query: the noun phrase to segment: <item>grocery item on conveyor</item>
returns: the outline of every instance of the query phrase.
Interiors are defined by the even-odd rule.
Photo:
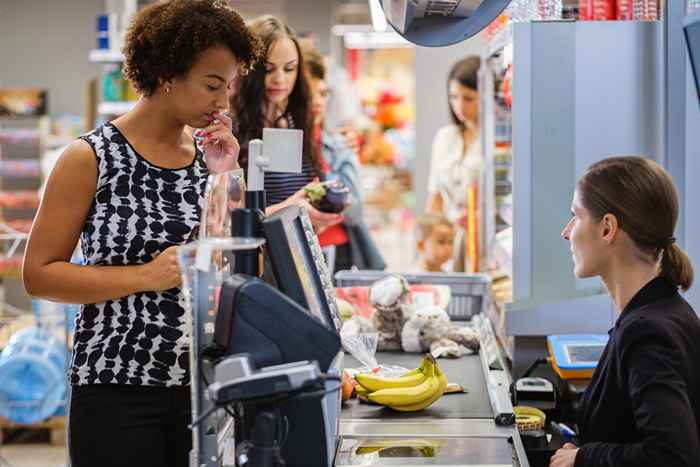
[[[397,411],[417,411],[425,409],[442,397],[448,384],[445,376],[440,369],[435,358],[431,354],[426,354],[418,368],[412,370],[397,378],[389,378],[368,374],[358,374],[354,377],[357,383],[355,391],[362,394],[371,402],[388,407]]]

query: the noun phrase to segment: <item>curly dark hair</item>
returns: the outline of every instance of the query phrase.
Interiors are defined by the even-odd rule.
[[[270,15],[264,15],[253,20],[249,25],[250,31],[258,37],[262,45],[261,58],[254,64],[250,73],[238,81],[237,92],[233,95],[231,105],[233,112],[234,133],[241,144],[239,163],[247,172],[248,154],[248,144],[251,139],[262,138],[262,130],[264,126],[263,104],[265,97],[266,57],[276,40],[287,37],[293,41],[299,58],[297,78],[288,100],[287,114],[291,115],[296,129],[303,129],[303,158],[311,163],[318,177],[323,178],[318,151],[312,141],[313,129],[313,119],[311,113],[311,94],[308,73],[299,41],[294,31],[280,20]]]
[[[242,64],[242,72],[246,73],[256,61],[260,47],[256,37],[249,31],[240,15],[222,0],[171,0],[150,5],[139,11],[128,28],[123,49],[125,60],[124,74],[138,91],[146,96],[152,95],[162,81],[186,74],[191,68],[200,53],[214,46],[226,46]]]

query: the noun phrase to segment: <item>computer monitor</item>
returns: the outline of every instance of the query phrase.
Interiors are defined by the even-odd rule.
[[[687,43],[688,53],[696,87],[696,91],[700,99],[700,13],[700,9],[685,18],[683,23],[686,42]]]
[[[303,361],[317,361],[322,371],[327,371],[341,348],[339,333],[320,321],[307,309],[289,298],[285,294],[257,278],[246,275],[235,274],[223,282],[219,292],[219,302],[213,341],[224,356],[247,352],[257,368]]]
[[[307,214],[297,206],[292,206],[279,211],[266,219],[263,224],[267,243],[266,244],[276,283],[280,291],[304,308],[309,310],[314,317],[329,328],[338,331],[340,326],[340,322],[336,303],[335,290],[317,238]]]

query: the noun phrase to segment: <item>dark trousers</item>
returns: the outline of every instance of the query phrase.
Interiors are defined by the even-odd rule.
[[[344,270],[349,270],[352,268],[353,264],[352,260],[351,247],[349,242],[336,246],[336,250],[335,265],[333,273],[334,276],[336,272]]]
[[[188,467],[188,460],[192,442],[191,433],[187,427],[191,420],[189,387],[174,387],[168,388],[122,385],[100,385],[73,386],[70,406],[68,439],[71,467],[166,467]]]

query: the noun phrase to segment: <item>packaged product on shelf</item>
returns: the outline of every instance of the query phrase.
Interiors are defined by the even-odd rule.
[[[111,64],[104,74],[102,84],[102,97],[103,101],[112,102],[119,102],[125,100],[124,91],[124,81],[120,64]]]
[[[616,0],[579,0],[579,20],[586,21],[616,20]]]
[[[38,160],[0,160],[0,176],[27,177],[38,177],[40,174],[40,165]]]
[[[32,117],[45,115],[47,111],[47,92],[45,89],[33,88],[0,88],[0,116],[21,117]]]
[[[558,20],[562,18],[563,2],[562,0],[538,0],[538,15],[540,20],[550,21],[553,20]]]
[[[39,195],[37,191],[33,190],[20,190],[16,191],[6,191],[0,192],[0,207],[17,209],[22,208],[33,209],[37,209],[39,205]]]
[[[617,0],[617,20],[655,21],[659,19],[657,0]]]

